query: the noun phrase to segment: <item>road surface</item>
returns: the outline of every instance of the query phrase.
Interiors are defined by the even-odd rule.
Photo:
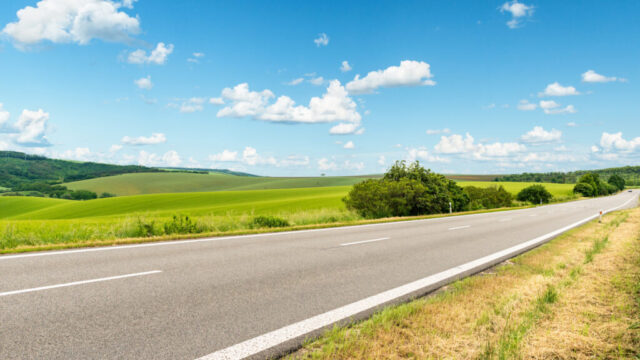
[[[361,318],[384,305],[424,294],[455,278],[475,272],[535,246],[572,227],[596,217],[599,212],[636,206],[639,190],[607,197],[520,210],[412,221],[295,232],[143,244],[126,246],[0,256],[0,359],[175,359],[265,357],[299,344],[308,334],[317,334],[327,325],[346,318]]]

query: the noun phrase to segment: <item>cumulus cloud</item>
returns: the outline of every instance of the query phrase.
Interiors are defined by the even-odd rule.
[[[328,45],[329,41],[329,37],[324,33],[320,33],[318,36],[318,38],[314,39],[314,43],[315,43],[317,47],[326,46]]]
[[[166,45],[162,42],[159,42],[156,47],[148,56],[145,50],[141,49],[136,50],[130,53],[127,59],[128,62],[134,64],[151,64],[164,65],[169,55],[173,52],[174,46],[173,44]]]
[[[355,147],[354,143],[352,141],[348,141],[348,142],[344,144],[343,148],[348,149],[354,149]]]
[[[111,146],[109,150],[110,153],[114,153],[117,152],[123,148],[123,146],[118,144],[115,144]]]
[[[5,124],[7,124],[10,117],[10,113],[3,108],[3,104],[1,102],[0,104],[0,129],[2,129]]]
[[[199,59],[205,56],[205,54],[200,52],[194,52],[192,57],[187,59],[188,62],[195,63],[199,63]]]
[[[572,86],[563,86],[557,82],[555,82],[548,85],[547,86],[544,91],[539,93],[539,97],[560,96],[566,96],[577,95],[581,94]]]
[[[41,109],[34,111],[24,109],[14,127],[18,132],[14,137],[14,142],[23,146],[50,146],[49,142],[45,136],[46,129],[49,118],[49,113],[45,112]]]
[[[441,129],[430,129],[426,130],[426,134],[429,135],[445,134],[449,134],[451,129],[445,128]]]
[[[332,135],[344,135],[355,134],[360,135],[365,129],[360,127],[360,121],[355,123],[340,123],[332,127],[328,132]]]
[[[140,32],[139,21],[137,17],[131,17],[119,8],[132,6],[133,1],[125,0],[124,4],[108,0],[42,0],[37,3],[35,7],[28,6],[17,11],[18,21],[7,24],[2,31],[12,39],[19,47],[33,45],[45,40],[55,43],[77,43],[86,46],[93,38],[113,42],[130,42],[130,36]]]
[[[310,79],[309,78],[309,83],[311,83],[313,85],[319,86],[325,83],[325,79],[321,76],[317,76],[319,77],[314,77]]]
[[[257,150],[252,147],[248,146],[243,150],[242,157],[242,161],[247,164],[252,166],[258,164],[276,165],[277,163],[276,159],[272,156],[264,157],[258,154]]]
[[[570,114],[578,112],[573,105],[567,105],[566,107],[562,108],[560,104],[552,100],[542,100],[539,104],[543,110],[545,114]]]
[[[441,140],[435,147],[436,152],[446,154],[471,154],[475,159],[482,160],[494,157],[506,157],[512,155],[510,154],[521,152],[526,150],[526,146],[515,142],[503,143],[497,142],[488,144],[476,143],[473,137],[468,132],[464,137],[458,134],[454,134],[449,136],[441,136]]]
[[[352,170],[359,171],[363,170],[365,166],[363,162],[353,162],[349,160],[345,160],[347,161],[344,161],[343,168],[347,170]]]
[[[191,113],[204,110],[203,109],[203,104],[204,104],[206,100],[205,98],[197,97],[192,97],[182,102],[181,106],[180,107],[180,112],[185,113]],[[210,103],[211,101],[213,99],[210,99]]]
[[[352,68],[350,64],[349,64],[347,60],[343,60],[345,61],[342,61],[340,69],[343,72],[347,72],[352,70]]]
[[[318,160],[317,165],[318,165],[318,169],[324,171],[331,170],[335,170],[337,169],[337,165],[332,161],[326,158],[322,158]]]
[[[594,83],[598,83],[613,82],[617,81],[624,82],[627,80],[623,78],[605,76],[597,73],[593,70],[589,70],[587,71],[580,76],[582,76],[582,80],[583,82]]]
[[[151,76],[146,76],[148,77],[141,78],[133,81],[136,86],[141,89],[150,90],[153,86],[153,84],[151,80]]]
[[[538,105],[534,103],[531,103],[527,100],[520,100],[520,101],[517,106],[517,109],[523,111],[531,111],[536,109]]]
[[[298,85],[304,81],[304,78],[301,77],[299,78],[294,79],[287,83],[287,85],[293,86]]]
[[[308,156],[296,155],[290,155],[278,162],[277,166],[282,167],[292,167],[308,166],[310,163],[310,159]]]
[[[182,162],[182,161],[179,155],[176,151],[172,150],[171,150],[167,152],[162,156],[162,160],[166,165],[174,167],[179,166]]]
[[[220,97],[213,97],[209,99],[209,103],[213,105],[223,105],[225,100]]]
[[[544,152],[542,153],[530,153],[518,160],[525,162],[574,162],[579,160],[576,157],[570,154],[560,154]]]
[[[433,76],[430,70],[430,65],[426,62],[410,60],[402,60],[399,66],[391,66],[383,70],[371,71],[365,77],[361,78],[359,74],[350,82],[346,84],[346,89],[352,94],[362,94],[371,93],[381,87],[419,86],[427,85],[432,86],[436,83],[431,79]]]
[[[500,8],[501,13],[509,13],[512,18],[506,23],[508,27],[512,29],[517,28],[521,25],[524,19],[533,15],[534,10],[533,6],[520,3],[516,0],[514,0],[509,2],[505,2]]]
[[[406,160],[410,162],[415,162],[413,161],[420,160],[430,162],[449,163],[450,159],[438,156],[432,155],[427,149],[423,147],[417,148],[407,148]]]
[[[601,147],[606,150],[615,150],[625,152],[631,152],[636,150],[640,148],[640,136],[630,140],[623,139],[622,132],[612,133],[603,132],[601,137],[600,144]]]
[[[137,164],[144,166],[169,166],[173,167],[178,166],[182,163],[182,161],[179,155],[176,151],[172,150],[167,152],[162,156],[142,150],[138,153],[137,160]]]
[[[158,144],[166,142],[166,136],[162,133],[152,133],[152,135],[148,137],[143,136],[135,137],[124,136],[121,141],[123,144],[132,145],[151,145]]]
[[[380,155],[377,162],[379,165],[384,166],[386,163],[386,159],[384,155]]]
[[[338,80],[332,80],[322,97],[312,97],[308,106],[298,105],[288,96],[279,96],[275,102],[270,102],[275,96],[269,89],[259,92],[251,91],[247,83],[240,84],[232,88],[225,88],[222,92],[222,97],[229,104],[217,112],[217,117],[251,117],[258,120],[274,122],[307,123],[322,123],[337,122],[360,123],[362,116],[358,113],[356,103],[349,97],[347,92]]]
[[[85,147],[78,147],[73,150],[67,150],[60,154],[59,155],[60,158],[69,160],[88,161],[91,155],[91,152],[89,148]]]
[[[209,155],[209,160],[216,162],[234,162],[238,161],[238,152],[236,151],[227,150],[225,149],[220,153],[212,155]]]
[[[535,126],[533,129],[522,136],[522,141],[524,142],[536,144],[555,142],[559,141],[562,136],[562,132],[558,130],[554,129],[547,131],[541,126]]]

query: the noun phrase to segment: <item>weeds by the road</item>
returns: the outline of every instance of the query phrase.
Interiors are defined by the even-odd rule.
[[[307,342],[303,348],[288,357],[306,359],[417,358],[538,359],[637,358],[640,354],[640,208],[604,216],[604,223],[593,222],[569,232],[534,250],[487,271],[454,283],[433,295],[383,310],[365,321],[348,327],[335,328],[317,340]]]

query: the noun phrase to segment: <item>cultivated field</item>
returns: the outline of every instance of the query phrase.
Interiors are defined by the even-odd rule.
[[[83,189],[99,193],[108,192],[122,196],[127,195],[155,194],[160,193],[223,191],[228,190],[257,190],[341,186],[352,185],[369,177],[363,176],[319,177],[259,177],[239,176],[216,173],[203,174],[191,173],[165,172],[167,173],[136,173],[104,177],[68,183],[64,185],[73,190]]]
[[[333,186],[286,189],[172,193],[129,196],[82,201],[27,197],[0,197],[0,252],[23,247],[34,247],[60,244],[85,245],[117,239],[155,236],[178,237],[182,234],[215,234],[252,231],[257,231],[263,226],[254,224],[254,217],[261,215],[275,216],[287,221],[290,226],[312,226],[335,223],[351,223],[362,220],[360,216],[346,209],[342,200],[352,186]],[[504,185],[507,190],[514,193],[530,184],[525,183],[459,182],[463,186],[483,186]],[[572,185],[545,184],[556,198],[565,199],[571,195]],[[168,230],[172,225],[178,229]]]

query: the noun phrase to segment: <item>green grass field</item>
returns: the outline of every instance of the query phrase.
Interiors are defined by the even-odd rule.
[[[200,192],[139,195],[81,201],[28,197],[0,197],[0,252],[23,247],[35,247],[56,244],[76,244],[98,242],[125,238],[169,235],[163,227],[172,221],[174,215],[189,216],[197,227],[196,233],[218,234],[236,231],[250,231],[255,228],[252,222],[256,215],[270,215],[285,219],[293,226],[301,226],[359,221],[361,217],[345,208],[342,199],[352,186],[333,186],[288,189]],[[486,186],[501,185],[514,194],[530,183],[460,182],[461,186]],[[556,198],[565,199],[572,196],[570,184],[544,184]]]
[[[93,191],[99,194],[107,192],[122,196],[131,195],[188,192],[197,192],[253,190],[300,188],[338,186],[345,186],[352,185],[368,177],[365,176],[319,177],[258,177],[238,176],[216,173],[204,174],[168,172],[166,173],[142,173],[118,175],[68,183],[64,185],[73,190],[83,189]]]

